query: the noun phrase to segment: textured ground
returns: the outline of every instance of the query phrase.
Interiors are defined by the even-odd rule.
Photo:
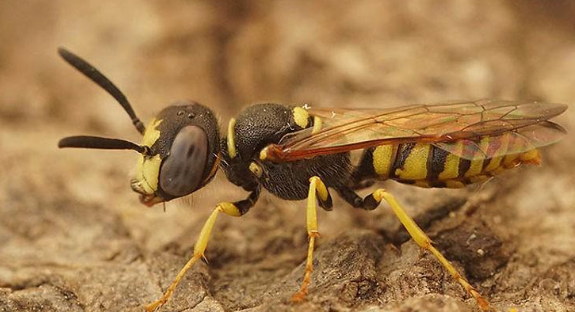
[[[139,139],[124,113],[112,99],[57,58],[56,47],[63,45],[99,66],[128,95],[140,116],[146,119],[176,99],[191,98],[208,105],[220,113],[222,124],[250,103],[268,101],[328,106],[383,107],[408,103],[481,98],[525,99],[575,103],[575,5],[565,1],[488,2],[484,1],[417,1],[401,7],[390,1],[222,1],[166,1],[159,3],[131,0],[105,4],[100,1],[7,1],[0,2],[0,271],[0,311],[141,311],[143,306],[159,296],[189,256],[203,221],[217,202],[245,197],[221,176],[188,201],[150,209],[141,206],[127,184],[135,157],[129,153],[58,150],[55,143],[63,136],[80,133]],[[336,198],[334,212],[319,212],[321,237],[316,254],[316,265],[308,301],[293,305],[288,299],[300,284],[306,252],[304,202],[282,202],[266,194],[247,216],[241,218],[221,217],[206,256],[210,264],[200,263],[187,276],[164,311],[478,311],[474,301],[452,280],[429,254],[424,253],[408,238],[389,210],[382,207],[372,212],[355,211]],[[519,311],[575,311],[575,289],[575,106],[557,120],[571,132],[561,143],[545,149],[542,168],[523,168],[470,190],[423,190],[391,183],[384,184],[429,233],[439,248],[500,311],[518,306]]]

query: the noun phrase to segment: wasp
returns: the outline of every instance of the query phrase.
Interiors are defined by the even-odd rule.
[[[187,271],[203,256],[216,220],[220,212],[237,218],[246,214],[259,198],[262,188],[284,200],[307,200],[306,217],[308,240],[307,260],[301,288],[291,298],[297,302],[306,298],[313,268],[314,245],[318,237],[317,206],[332,210],[332,190],[353,207],[372,211],[384,200],[417,244],[431,253],[464,289],[475,299],[482,310],[489,310],[489,303],[454,267],[433,245],[430,239],[404,210],[392,195],[380,187],[363,199],[355,192],[378,180],[392,180],[420,187],[459,188],[483,181],[522,164],[540,164],[541,158],[538,148],[557,142],[567,133],[561,126],[548,120],[566,111],[567,105],[549,103],[488,100],[415,105],[384,109],[356,109],[304,107],[270,103],[251,105],[229,121],[226,134],[220,136],[217,118],[208,107],[192,101],[179,101],[164,109],[145,126],[136,115],[125,95],[107,78],[89,63],[61,47],[59,53],[63,59],[114,97],[128,114],[134,126],[143,136],[141,145],[120,139],[89,136],[70,136],[59,141],[59,147],[122,150],[134,150],[140,154],[135,175],[131,181],[131,187],[144,205],[151,206],[188,195],[201,189],[213,179],[219,169],[223,170],[228,180],[249,193],[245,200],[218,203],[205,223],[194,246],[193,254],[160,299],[146,306],[146,311],[153,311],[166,303]],[[358,161],[352,162],[352,153],[359,154]]]

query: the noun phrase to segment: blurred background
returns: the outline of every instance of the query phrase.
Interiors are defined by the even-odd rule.
[[[575,162],[575,106],[575,69],[575,3],[570,1],[490,1],[428,0],[404,2],[368,0],[354,1],[77,1],[0,1],[0,311],[140,311],[143,305],[159,297],[188,257],[201,226],[217,202],[238,200],[246,195],[220,176],[188,200],[166,204],[168,209],[142,207],[128,185],[136,157],[128,152],[106,152],[56,149],[59,138],[77,133],[140,140],[124,111],[110,96],[62,61],[55,52],[60,45],[88,60],[112,80],[127,95],[140,118],[146,120],[177,99],[194,99],[218,112],[223,130],[229,119],[251,103],[266,102],[343,107],[387,107],[416,103],[464,99],[493,98],[569,103],[569,111],[555,119],[571,133],[561,143],[544,149],[543,167],[519,169],[482,186],[465,190],[422,190],[389,182],[385,184],[470,280],[498,308],[520,307],[520,311],[572,311],[575,307],[575,176],[572,169]],[[390,211],[382,207],[373,212],[355,211],[336,198],[334,212],[319,212],[321,238],[308,302],[293,306],[288,299],[301,282],[306,251],[304,202],[283,202],[265,194],[251,212],[240,219],[221,216],[206,255],[210,264],[200,263],[186,278],[173,299],[162,311],[403,311],[477,311],[476,305],[433,259],[408,240]]]

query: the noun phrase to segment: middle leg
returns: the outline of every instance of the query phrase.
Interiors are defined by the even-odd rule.
[[[317,220],[317,207],[318,195],[321,206],[328,208],[331,208],[331,197],[325,185],[319,177],[315,176],[310,179],[310,186],[307,200],[306,219],[306,223],[309,241],[309,242],[305,273],[300,290],[292,296],[291,301],[298,302],[304,300],[307,294],[311,276],[313,269],[313,254],[315,243],[315,239],[319,236]]]

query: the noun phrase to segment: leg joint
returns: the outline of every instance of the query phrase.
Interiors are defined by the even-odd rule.
[[[239,208],[234,205],[234,203],[228,202],[223,202],[219,204],[218,204],[216,209],[228,215],[238,217],[242,215],[242,213]]]

